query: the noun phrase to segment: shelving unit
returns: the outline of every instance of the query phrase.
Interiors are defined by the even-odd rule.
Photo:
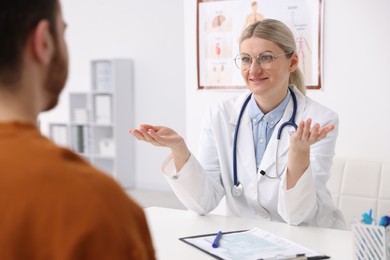
[[[125,188],[130,188],[134,186],[134,156],[133,147],[134,141],[128,133],[129,129],[133,128],[133,87],[132,64],[131,60],[117,59],[112,60],[95,60],[91,62],[92,82],[91,91],[87,92],[71,92],[69,98],[70,106],[70,122],[67,124],[50,124],[50,134],[54,141],[68,140],[68,146],[94,165],[98,168],[111,175]],[[65,126],[69,129],[61,131],[68,134],[69,138],[52,135],[55,133],[62,133],[58,129]]]

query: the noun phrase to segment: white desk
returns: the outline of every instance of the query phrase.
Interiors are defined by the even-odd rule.
[[[348,260],[353,259],[352,237],[352,233],[347,231],[310,227],[305,227],[291,226],[287,224],[281,223],[234,217],[229,217],[214,215],[199,216],[189,211],[155,207],[145,208],[145,213],[147,218],[153,241],[156,252],[157,259],[162,260],[183,260],[216,259],[203,252],[177,239],[182,237],[213,233],[217,232],[220,230],[224,232],[230,231],[250,229],[254,227],[258,227],[262,229],[295,242],[324,254],[331,256],[331,259],[338,260]]]

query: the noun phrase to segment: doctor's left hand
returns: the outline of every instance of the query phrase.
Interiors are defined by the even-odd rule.
[[[334,129],[334,125],[327,125],[322,127],[316,122],[312,127],[312,120],[313,119],[309,118],[305,121],[301,121],[295,133],[291,135],[290,142],[290,148],[298,152],[304,152],[311,149],[310,148],[311,145],[316,143],[326,137],[328,133]]]
[[[287,189],[294,187],[296,183],[306,170],[310,163],[310,146],[325,138],[329,132],[335,128],[334,125],[327,125],[322,127],[316,122],[312,127],[312,120],[313,119],[309,118],[305,121],[301,121],[295,133],[291,135],[290,140],[290,147],[288,156],[287,175]]]

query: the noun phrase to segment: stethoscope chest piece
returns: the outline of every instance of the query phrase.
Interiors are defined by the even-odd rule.
[[[231,191],[231,192],[233,196],[234,197],[238,197],[242,194],[243,190],[243,187],[241,183],[236,184],[238,185],[233,185]]]

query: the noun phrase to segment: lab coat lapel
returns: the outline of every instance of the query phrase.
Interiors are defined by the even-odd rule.
[[[238,136],[237,141],[237,165],[238,169],[241,165],[243,165],[247,173],[256,173],[256,162],[255,158],[253,137],[252,128],[251,122],[248,113],[248,105],[243,114],[239,128]],[[235,105],[235,111],[238,111],[231,118],[230,123],[237,127],[238,116],[242,106],[245,100],[248,96],[248,94],[244,94],[241,99],[240,97],[237,101]],[[257,176],[249,174],[249,176],[253,177]]]

